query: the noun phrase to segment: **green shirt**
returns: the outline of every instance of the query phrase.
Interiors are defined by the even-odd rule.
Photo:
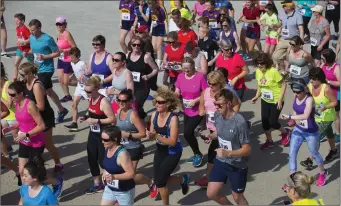
[[[256,79],[261,92],[261,97],[264,101],[272,104],[276,104],[280,97],[283,77],[277,69],[273,67],[270,68],[263,72],[258,68],[256,70]]]
[[[274,25],[278,24],[279,20],[277,15],[274,13],[270,16],[266,13],[265,13],[261,16],[261,20],[264,21],[265,24],[270,25]],[[266,35],[270,37],[271,38],[278,38],[279,36],[277,30],[278,29],[274,30],[273,30],[267,27],[266,30]]]

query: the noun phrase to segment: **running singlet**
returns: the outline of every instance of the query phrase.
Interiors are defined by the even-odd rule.
[[[154,13],[152,9],[150,12],[152,21],[151,24],[152,27],[155,27],[159,25],[163,25],[166,23],[164,23],[166,19],[166,13],[165,9],[159,6],[157,8],[156,15],[155,12]]]
[[[110,69],[106,62],[107,58],[110,53],[106,52],[105,56],[100,64],[96,64],[95,62],[96,52],[94,52],[92,57],[91,64],[91,69],[93,74],[91,74],[97,76],[102,80],[103,80],[112,74]],[[111,86],[111,82],[109,83],[103,84],[103,87],[107,87]]]
[[[106,119],[107,117],[104,112],[100,110],[100,104],[104,96],[101,95],[98,99],[98,100],[94,105],[91,97],[89,100],[89,105],[88,109],[89,115],[90,118],[99,119]],[[95,123],[97,124],[90,125],[90,132],[96,133],[100,134],[102,130],[103,124],[101,124]]]
[[[128,133],[138,133],[138,131],[135,126],[131,121],[131,114],[133,110],[134,109],[130,109],[127,114],[125,119],[121,120],[120,118],[121,112],[122,111],[121,109],[117,115],[116,122],[117,122],[116,125],[117,126],[123,131],[124,131]],[[131,138],[127,137],[122,137],[121,140],[121,145],[122,145],[127,149],[132,149],[141,147],[141,141],[138,139]]]
[[[8,95],[7,90],[8,86],[13,82],[11,81],[6,81],[4,85],[3,86],[1,96],[1,100],[6,101],[4,102],[8,102]],[[9,108],[8,108],[10,113],[9,114],[9,115],[4,118],[5,120],[10,121],[16,120],[15,117],[15,107],[13,106]]]
[[[202,15],[203,16],[208,17],[209,21],[209,27],[213,29],[218,29],[218,23],[220,14],[220,10],[216,8],[212,11],[205,10]]]
[[[214,124],[215,123],[214,114],[216,112],[216,108],[214,104],[213,100],[210,95],[211,88],[209,87],[207,88],[206,89],[204,95],[204,104],[206,116],[206,126],[208,130],[216,131],[216,128]]]
[[[273,104],[276,104],[280,97],[281,90],[281,86],[282,87],[280,83],[282,82],[283,78],[279,71],[273,67],[270,68],[263,72],[259,69],[256,70],[256,79],[261,91],[261,97],[265,102]]]
[[[302,131],[307,132],[314,133],[318,131],[318,127],[316,123],[314,118],[315,112],[315,108],[313,108],[307,120],[301,120],[297,125],[296,123],[296,127]],[[304,111],[306,107],[306,101],[309,96],[306,96],[304,100],[300,105],[296,103],[298,101],[297,97],[295,97],[293,107],[293,109],[296,113],[298,115],[304,114]]]
[[[131,53],[129,53],[126,61],[126,65],[127,69],[131,71],[133,77],[134,85],[135,90],[146,90],[148,86],[147,81],[143,80],[142,77],[143,76],[149,74],[152,70],[149,65],[144,62],[145,52],[142,52],[142,53],[137,61],[132,61],[131,58]]]
[[[328,67],[324,64],[322,67],[322,69],[325,75],[327,80],[332,81],[338,81],[334,73],[335,69],[339,64],[337,63],[338,62],[334,63],[332,67],[329,69],[326,68]],[[331,85],[330,86],[332,89],[335,96],[336,97],[338,96],[338,92],[340,88],[341,87],[335,87]]]
[[[134,21],[135,19],[135,14],[134,10],[136,6],[134,1],[126,0],[121,0],[120,2],[119,9],[121,13],[121,17],[122,21]]]
[[[63,49],[63,50],[70,49],[71,47],[71,46],[67,40],[66,38],[66,34],[65,32],[61,34],[59,40],[58,38],[57,44],[58,48]],[[59,59],[64,62],[71,62],[71,58],[69,54],[69,51],[65,51],[60,53]]]

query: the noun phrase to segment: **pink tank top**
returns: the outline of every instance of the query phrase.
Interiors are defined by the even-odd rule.
[[[66,32],[65,32],[60,35],[60,38],[58,38],[57,45],[59,49],[70,49],[71,47],[71,46],[67,40],[65,36]],[[69,55],[69,51],[64,51],[66,52],[61,52],[59,58],[61,60],[65,62],[71,62],[71,59]]]
[[[28,111],[28,105],[30,101],[30,100],[26,98],[23,106],[21,109],[19,103],[16,103],[15,117],[19,124],[19,132],[26,133],[30,131],[37,126],[37,124],[32,116]],[[31,135],[28,139],[27,137],[23,140],[19,142],[22,144],[35,148],[41,147],[45,145],[45,136],[43,132],[33,135]]]
[[[323,71],[326,77],[326,80],[331,81],[337,81],[337,79],[334,73],[335,68],[339,65],[338,63],[334,63],[334,65],[329,69],[326,68],[328,67],[324,64],[322,68]],[[337,95],[339,88],[337,87],[331,86],[332,89],[335,96],[336,98],[337,96]]]
[[[204,104],[206,115],[206,126],[208,130],[216,131],[216,128],[214,124],[214,113],[216,112],[216,108],[213,102],[215,101],[211,98],[210,93],[211,88],[209,87],[205,90],[204,97]]]

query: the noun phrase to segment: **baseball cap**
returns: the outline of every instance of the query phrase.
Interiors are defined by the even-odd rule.
[[[61,16],[56,18],[56,23],[61,23],[62,24],[66,23],[66,18]]]
[[[311,10],[314,12],[322,13],[324,9],[322,5],[315,5]]]
[[[145,25],[142,25],[138,27],[137,30],[137,31],[142,33],[143,32],[147,31],[148,29],[149,28]]]
[[[293,81],[291,84],[291,89],[294,91],[298,92],[305,91],[305,89],[306,85],[302,84],[302,83],[297,81]]]

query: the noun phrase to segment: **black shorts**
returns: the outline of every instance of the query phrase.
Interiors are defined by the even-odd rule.
[[[131,160],[133,161],[137,161],[143,159],[143,155],[144,149],[145,148],[144,145],[141,145],[141,147],[130,149],[125,149],[129,152]]]
[[[133,26],[134,21],[121,21],[121,29],[125,30],[130,31],[132,26]]]
[[[222,162],[216,159],[214,161],[214,165],[210,174],[209,181],[210,182],[222,182],[226,183],[228,179],[230,180],[231,184],[231,188],[233,192],[238,193],[242,193],[245,191],[247,180],[248,168],[243,169],[235,167],[227,163]]]
[[[18,157],[23,158],[27,158],[31,160],[32,159],[37,156],[41,156],[43,154],[45,147],[45,146],[40,147],[36,148],[35,148],[19,143],[19,152]]]
[[[38,73],[38,78],[42,83],[45,89],[45,90],[49,89],[53,87],[52,78],[54,72],[41,72],[43,73]]]
[[[157,144],[156,145],[156,151],[155,151],[153,164],[154,170],[154,181],[157,188],[162,188],[166,186],[167,184],[168,179],[171,175],[178,165],[179,162],[182,154],[182,152],[170,155],[168,152],[168,146],[164,146]]]
[[[165,25],[163,24],[159,24],[161,25],[157,25],[156,27],[153,27],[152,34],[152,36],[161,37],[162,37],[166,36],[166,32]]]
[[[311,46],[311,56],[314,58],[312,59],[321,60],[321,55],[323,50],[328,48],[329,46],[329,42],[328,42],[322,47],[324,48],[320,51],[317,51],[318,46]]]
[[[340,111],[340,100],[337,100],[337,104],[335,108],[335,111],[338,112]]]

